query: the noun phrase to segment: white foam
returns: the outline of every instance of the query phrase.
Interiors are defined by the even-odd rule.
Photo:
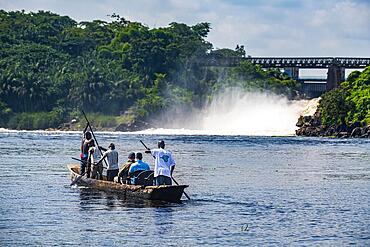
[[[140,131],[130,132],[100,131],[96,131],[96,133],[109,134],[130,134],[135,135],[139,134],[150,135],[237,135],[260,136],[290,136],[295,135],[296,126],[295,125],[300,115],[313,115],[317,108],[319,99],[291,101],[284,97],[269,93],[253,92],[244,92],[239,89],[230,89],[214,97],[212,101],[201,111],[194,112],[193,115],[188,115],[183,119],[176,119],[162,125],[167,128],[153,128]],[[46,131],[42,130],[30,131],[22,131],[0,128],[0,132],[14,133],[15,132],[26,132],[55,135],[72,134],[80,134],[80,131]]]
[[[295,135],[296,123],[300,115],[312,115],[316,110],[319,99],[309,100],[290,101],[285,97],[269,93],[255,92],[245,92],[237,88],[233,88],[225,91],[214,97],[212,101],[200,112],[196,112],[192,116],[188,116],[183,119],[171,120],[171,123],[164,124],[169,128],[153,129],[149,129],[144,131],[136,132],[141,134],[182,135],[237,135],[260,136],[290,136]]]

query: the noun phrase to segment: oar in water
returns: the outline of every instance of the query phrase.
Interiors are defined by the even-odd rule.
[[[140,140],[141,144],[145,147],[146,150],[150,150],[145,144],[142,140]],[[173,177],[172,175],[171,177],[173,181],[174,181],[176,185],[180,185],[179,184]],[[186,196],[189,201],[190,199],[190,198],[184,190],[183,192],[185,196]],[[155,158],[154,155],[153,158]]]

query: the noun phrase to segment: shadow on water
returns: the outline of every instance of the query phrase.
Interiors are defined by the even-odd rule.
[[[101,210],[102,208],[98,206],[104,206],[108,210],[112,210],[122,208],[158,208],[159,212],[168,211],[170,208],[188,206],[195,206],[193,207],[209,205],[208,204],[224,206],[241,206],[249,208],[258,207],[267,209],[271,209],[271,205],[262,205],[256,202],[248,202],[236,201],[231,199],[225,198],[221,199],[221,198],[210,199],[204,198],[194,198],[190,200],[185,199],[178,203],[174,203],[162,201],[147,200],[138,198],[129,197],[119,194],[112,192],[102,191],[90,188],[80,187],[79,190],[80,203],[79,203],[81,210],[93,210],[98,208]]]
[[[154,210],[153,214],[154,223],[156,226],[156,231],[158,235],[167,234],[171,234],[175,224],[175,221],[173,217],[174,211],[175,210],[171,207],[159,207]]]
[[[120,208],[147,208],[151,207],[155,208],[159,208],[178,207],[184,205],[182,202],[177,203],[173,203],[162,201],[147,200],[138,198],[127,197],[123,195],[112,192],[102,191],[94,189],[88,188],[79,188],[80,206],[81,210],[91,210],[95,209],[100,206],[105,206],[105,209],[112,210]]]

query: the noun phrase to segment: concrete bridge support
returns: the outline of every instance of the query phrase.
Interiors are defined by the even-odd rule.
[[[333,65],[328,68],[327,79],[326,91],[328,91],[339,86],[341,82],[345,81],[345,68]]]
[[[285,73],[293,79],[296,80],[300,79],[299,78],[299,68],[297,67],[290,67],[282,69],[284,70],[284,74]]]

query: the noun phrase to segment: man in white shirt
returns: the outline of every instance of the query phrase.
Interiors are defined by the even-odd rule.
[[[172,154],[171,152],[164,149],[165,148],[165,144],[163,140],[162,140],[158,142],[158,149],[148,150],[144,152],[149,153],[151,153],[154,158],[155,158],[154,177],[154,185],[158,186],[161,185],[172,185],[172,174],[176,164],[173,158],[172,159]]]
[[[96,179],[97,177],[98,172],[99,174],[100,179],[102,179],[103,165],[101,161],[98,165],[98,163],[101,158],[100,150],[97,148],[93,139],[90,140],[90,141],[89,156],[88,161],[90,162],[88,163],[92,165],[92,173],[91,178]],[[89,174],[88,175],[89,177]]]
[[[118,153],[115,149],[115,145],[112,143],[108,146],[108,150],[101,147],[99,147],[105,151],[101,160],[106,159],[106,162],[108,166],[107,169],[107,181],[113,181],[115,176],[117,176],[119,171],[118,160]],[[100,163],[101,161],[97,162]]]

